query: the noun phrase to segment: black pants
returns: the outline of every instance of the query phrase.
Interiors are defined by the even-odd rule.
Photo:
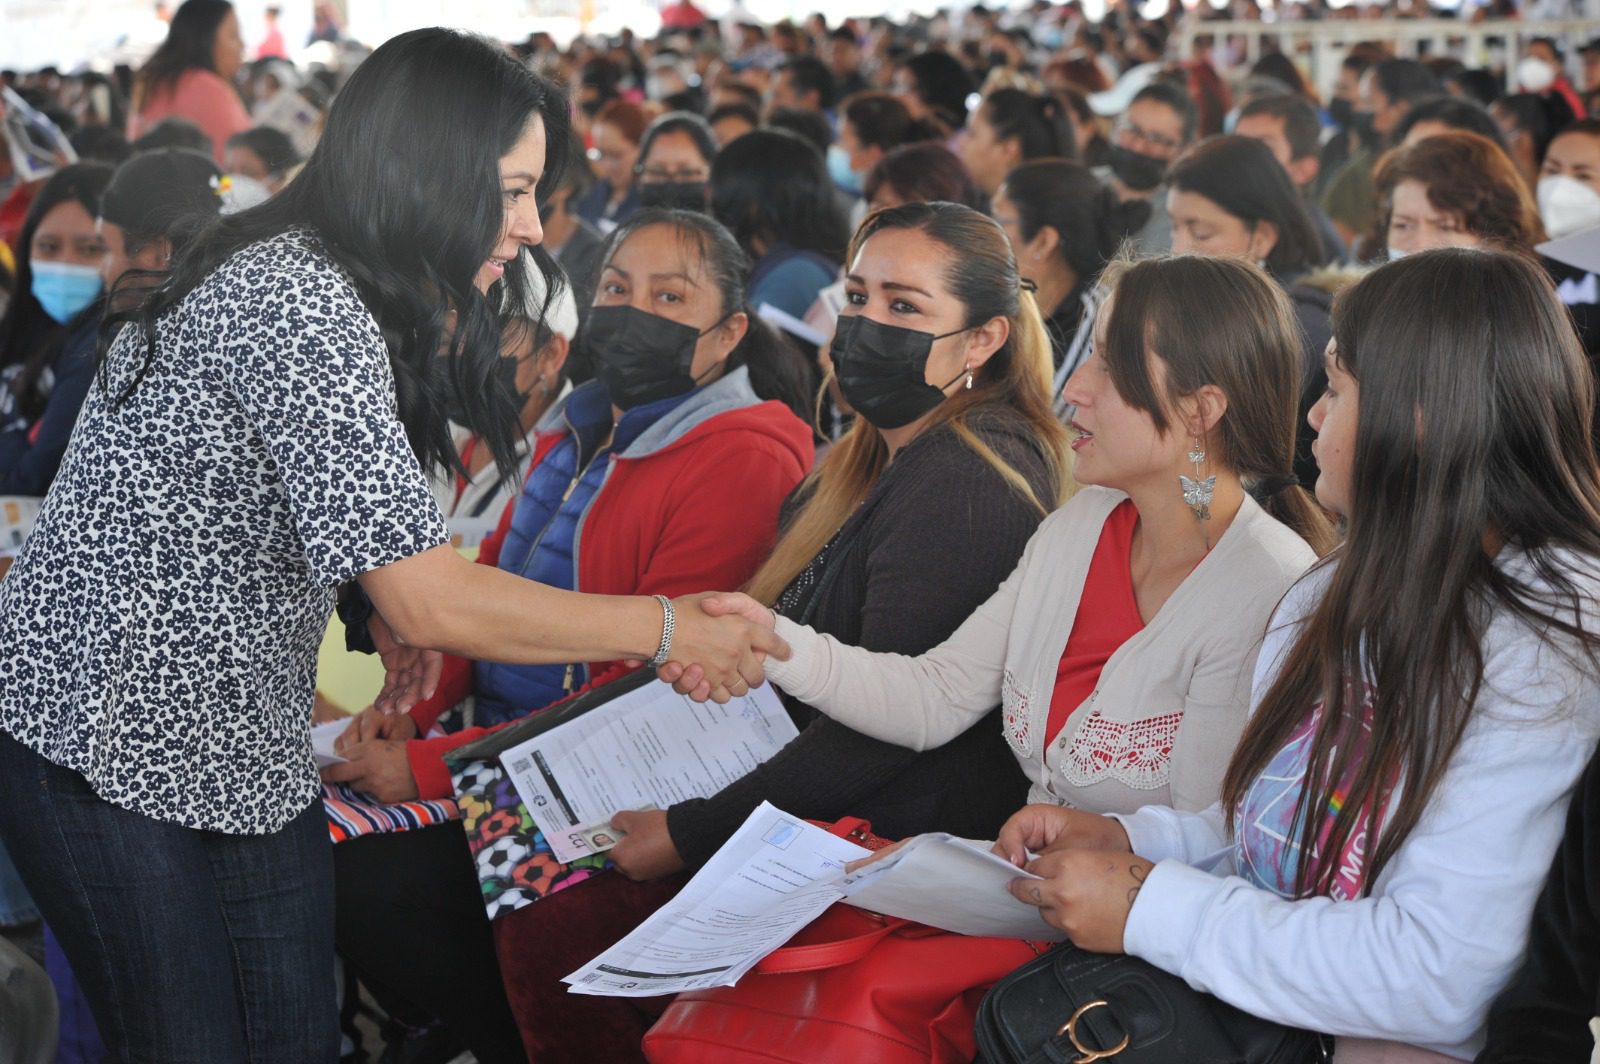
[[[464,832],[458,822],[406,832],[361,837],[334,846],[337,948],[379,1000],[397,999],[441,1021],[467,1045],[482,1064],[524,1064],[527,1058],[504,991],[489,924]]]

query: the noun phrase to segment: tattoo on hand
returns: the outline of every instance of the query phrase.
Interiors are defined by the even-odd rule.
[[[1128,903],[1131,909],[1146,879],[1146,873],[1141,865],[1130,865],[1129,872],[1136,884],[1129,889],[1127,896]]]

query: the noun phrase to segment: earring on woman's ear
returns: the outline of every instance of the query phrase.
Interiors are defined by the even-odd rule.
[[[1206,456],[1199,439],[1194,437],[1187,458],[1195,466],[1195,475],[1193,479],[1183,475],[1179,475],[1184,501],[1191,509],[1197,520],[1208,521],[1211,517],[1209,507],[1213,498],[1217,475],[1201,478],[1202,466]]]
[[[967,369],[964,388],[967,390],[971,390],[973,386],[974,372],[972,367],[968,365]]]

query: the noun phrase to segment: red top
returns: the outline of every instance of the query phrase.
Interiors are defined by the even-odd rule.
[[[231,83],[210,70],[192,68],[184,72],[172,87],[145,101],[144,107],[129,119],[128,140],[135,140],[165,117],[178,117],[194,123],[211,139],[215,161],[222,166],[227,139],[252,127],[251,117]]]
[[[1072,713],[1090,697],[1098,683],[1103,667],[1115,651],[1144,627],[1132,584],[1130,562],[1132,537],[1138,521],[1138,513],[1131,500],[1123,500],[1106,519],[1089,566],[1076,615],[1058,669],[1047,721],[1046,735],[1054,740]]]

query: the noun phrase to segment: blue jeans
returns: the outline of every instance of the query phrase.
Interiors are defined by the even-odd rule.
[[[0,928],[16,927],[32,923],[39,919],[39,913],[19,876],[4,847],[0,845]]]
[[[0,835],[72,966],[112,1054],[128,1064],[327,1064],[337,1061],[339,1034],[331,958],[334,954],[332,859],[325,815],[319,800],[276,834],[237,836],[180,827],[114,806],[95,795],[80,775],[48,761],[0,731]]]

